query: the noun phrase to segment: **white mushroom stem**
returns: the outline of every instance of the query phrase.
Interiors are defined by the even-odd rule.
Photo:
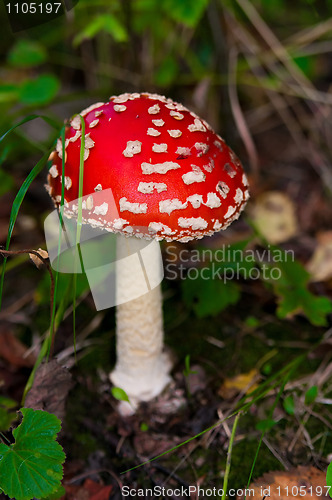
[[[114,370],[109,376],[114,385],[123,389],[128,396],[131,404],[132,413],[140,401],[148,401],[159,394],[170,381],[169,373],[171,365],[167,355],[163,351],[163,333],[162,304],[160,282],[160,272],[161,258],[159,244],[154,241],[147,245],[147,241],[134,237],[129,238],[119,235],[117,239],[116,294],[117,309],[116,314],[116,342],[117,362]],[[123,413],[130,413],[128,406],[122,404],[119,410]],[[133,300],[127,300],[133,297],[138,297]],[[157,283],[159,284],[152,288]]]

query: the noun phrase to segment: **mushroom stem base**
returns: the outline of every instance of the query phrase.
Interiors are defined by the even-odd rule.
[[[114,385],[123,389],[126,393],[131,403],[131,407],[122,404],[119,410],[123,413],[133,413],[140,401],[149,401],[162,392],[171,379],[169,375],[171,363],[167,354],[163,352],[163,328],[161,290],[160,284],[147,293],[117,306],[116,317],[117,324],[116,329],[117,339],[116,343],[117,359],[115,368],[109,377]],[[142,269],[139,260],[125,263],[126,265],[121,264],[121,259],[128,255],[128,244],[130,244],[130,251],[140,252],[147,244],[136,238],[127,238],[120,236],[117,245],[117,292],[117,296],[123,296],[125,290],[129,293],[132,288],[137,286]],[[155,267],[157,275],[160,264],[160,252],[159,245],[155,245],[150,248],[149,261],[149,271]]]

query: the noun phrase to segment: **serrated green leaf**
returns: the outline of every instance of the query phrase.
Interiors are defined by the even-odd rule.
[[[12,65],[18,67],[30,67],[39,65],[46,61],[47,55],[46,51],[43,45],[35,41],[27,39],[18,39],[17,41],[10,51],[8,55],[8,62]]]
[[[111,392],[114,398],[120,401],[125,401],[129,403],[130,403],[128,396],[124,390],[119,387],[112,387],[111,390]]]
[[[66,495],[66,491],[65,489],[61,484],[58,489],[54,492],[46,497],[45,500],[56,500],[60,498],[65,496]]]
[[[60,82],[58,78],[54,75],[50,74],[44,74],[39,76],[33,80],[28,80],[21,85],[20,94],[20,100],[25,104],[32,105],[36,105],[45,104],[52,100],[56,95],[60,87]]]
[[[312,404],[315,400],[318,394],[318,390],[317,386],[313,386],[307,390],[305,394],[305,404],[308,405]]]
[[[33,498],[41,499],[53,493],[59,488],[63,473],[62,464],[66,458],[61,446],[56,441],[56,436],[61,428],[61,421],[54,415],[41,410],[34,410],[30,408],[23,408],[19,411],[23,414],[22,423],[12,432],[16,442],[8,446],[0,442],[0,487],[9,497],[18,500],[29,500]]]

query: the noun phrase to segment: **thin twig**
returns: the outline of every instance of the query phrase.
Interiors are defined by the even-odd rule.
[[[266,437],[263,437],[263,442],[274,456],[278,461],[282,464],[286,471],[290,469],[290,464],[284,460],[281,456],[277,451],[269,442]]]

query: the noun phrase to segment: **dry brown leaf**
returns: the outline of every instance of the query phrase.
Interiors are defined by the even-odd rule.
[[[62,496],[59,500],[109,500],[111,494],[113,489],[112,485],[105,486],[105,485],[95,482],[88,478],[84,482],[83,486],[73,485],[65,485],[66,495]]]
[[[323,281],[328,280],[332,278],[332,231],[326,231],[317,235],[318,246],[316,248],[310,260],[307,264],[306,267],[308,271],[311,275],[311,281]]]
[[[255,500],[261,500],[265,497],[268,497],[268,500],[288,500],[291,498],[306,498],[312,500],[322,500],[330,498],[328,493],[328,489],[326,485],[326,473],[314,467],[300,466],[289,471],[274,471],[264,474],[262,478],[258,479],[247,488],[246,497]],[[237,500],[244,500],[244,494],[237,497]]]
[[[258,387],[257,382],[260,378],[260,375],[257,369],[255,368],[246,373],[240,374],[232,378],[225,379],[222,385],[218,391],[218,393],[222,398],[227,399],[231,399],[240,392],[244,391],[245,393],[249,393]]]
[[[259,231],[266,239],[270,244],[277,244],[285,241],[294,236],[298,230],[294,204],[287,194],[277,191],[268,191],[258,196],[254,203],[251,207],[250,212],[256,226]]]
[[[36,266],[39,270],[44,265],[42,260],[36,255],[33,253],[29,253],[29,256],[31,260]],[[42,258],[47,259],[49,258],[48,252],[47,251],[40,248],[37,251]]]
[[[65,403],[68,394],[73,385],[72,377],[69,371],[58,363],[55,359],[41,365],[36,372],[35,378],[32,387],[28,393],[25,402],[25,407],[29,407],[35,409],[42,409],[54,414],[61,420],[63,420],[65,415]]]
[[[109,500],[112,489],[113,489],[111,485],[106,486],[102,484],[96,482],[89,479],[90,478],[86,479],[83,486],[89,492],[90,496],[89,495],[89,500]]]

